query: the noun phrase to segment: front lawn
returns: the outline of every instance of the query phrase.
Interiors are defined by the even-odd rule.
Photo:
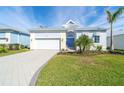
[[[105,54],[101,54],[103,55],[87,56],[82,56],[76,55],[78,56],[70,55],[57,55],[49,61],[49,62],[40,73],[37,80],[36,85],[49,85],[62,86],[81,85],[108,85],[124,85],[124,56],[122,55],[117,55]]]
[[[24,52],[29,51],[29,49],[21,49],[19,50],[10,50],[6,53],[0,53],[0,57],[3,56],[11,55],[14,54]]]

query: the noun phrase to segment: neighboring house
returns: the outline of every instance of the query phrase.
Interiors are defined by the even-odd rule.
[[[123,49],[124,51],[124,34],[120,34],[118,35],[114,35],[113,37],[113,41],[114,49]],[[110,45],[110,37],[107,37],[107,47],[111,46]]]
[[[30,49],[54,49],[59,50],[74,49],[74,41],[80,36],[84,34],[89,36],[94,42],[94,46],[95,46],[99,45],[103,47],[103,50],[106,50],[107,43],[106,42],[106,29],[96,28],[81,28],[78,24],[77,25],[74,21],[70,20],[61,28],[42,28],[34,29],[30,30]],[[92,47],[91,49],[93,50],[97,48]]]
[[[0,44],[20,44],[26,46],[30,47],[29,46],[30,38],[30,35],[28,34],[14,29],[6,27],[0,27]]]

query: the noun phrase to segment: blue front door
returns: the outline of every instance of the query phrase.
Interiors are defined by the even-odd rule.
[[[66,44],[68,48],[73,49],[74,47],[74,38],[67,38]]]

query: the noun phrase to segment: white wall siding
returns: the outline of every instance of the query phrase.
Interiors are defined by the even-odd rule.
[[[66,45],[66,33],[61,33],[61,49],[66,49],[67,48]]]
[[[36,46],[35,40],[36,42],[35,37],[35,33],[30,33],[30,49],[35,49],[35,44]]]
[[[61,37],[60,33],[35,33],[35,38],[60,38]]]
[[[88,32],[77,32],[76,35],[76,39],[80,37],[82,35],[86,35],[90,37],[91,39],[93,34],[94,33]]]
[[[94,45],[95,47],[90,48],[93,50],[95,50],[97,45],[101,45],[104,51],[105,49],[106,51],[106,44],[107,46],[106,39],[106,32],[95,32],[95,35],[99,35],[100,37],[100,42],[98,43],[94,43]],[[81,32],[83,33],[79,32],[81,33],[78,32],[76,35],[76,38],[80,38],[78,37],[84,34],[87,35],[92,39],[93,39],[93,36],[94,32]]]
[[[124,49],[124,34],[122,35],[117,35],[113,37],[113,41],[114,49]],[[109,48],[110,44],[110,37],[107,37],[107,45]]]
[[[106,32],[99,32],[100,37],[100,41],[99,45],[102,45],[103,50],[106,50],[107,46],[107,42],[106,39],[107,41],[107,36]]]

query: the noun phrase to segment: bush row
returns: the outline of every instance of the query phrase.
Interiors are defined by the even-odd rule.
[[[5,53],[9,51],[7,50],[17,50],[27,48],[29,47],[23,45],[17,44],[0,44],[0,53]]]
[[[8,48],[0,46],[0,53],[7,53],[8,52]]]
[[[124,50],[119,49],[115,49],[110,53],[117,54],[124,54]]]

